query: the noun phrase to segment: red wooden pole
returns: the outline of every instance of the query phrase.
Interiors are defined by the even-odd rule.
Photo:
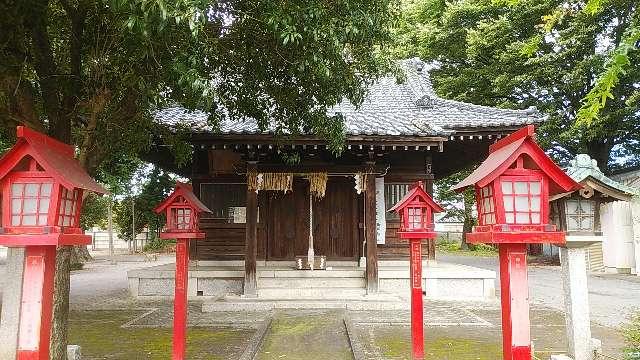
[[[187,317],[187,309],[188,303],[187,299],[188,277],[189,255],[189,239],[178,239],[176,247],[176,265],[174,311],[173,336],[173,347],[172,360],[181,360],[185,359],[186,349]]]
[[[26,254],[23,281],[23,288],[20,313],[20,321],[18,339],[17,360],[49,360],[49,348],[52,316],[53,294],[55,267],[56,246],[27,246],[25,250]]]
[[[423,317],[423,303],[422,280],[422,268],[421,245],[421,239],[410,239],[410,260],[411,296],[411,320],[412,342],[412,357],[414,360],[419,359],[424,359]]]
[[[503,360],[531,360],[530,322],[529,313],[527,267],[526,244],[499,244],[501,291],[503,344]]]

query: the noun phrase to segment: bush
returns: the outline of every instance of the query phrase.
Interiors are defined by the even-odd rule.
[[[485,253],[497,253],[498,251],[495,247],[487,244],[476,244],[474,247],[473,251],[475,251]]]
[[[640,313],[637,313],[632,320],[631,324],[623,330],[623,335],[625,339],[626,344],[625,351],[625,360],[640,360]]]
[[[176,241],[171,239],[167,239],[153,238],[148,241],[144,246],[143,251],[148,252],[164,252],[170,250],[175,245]]]
[[[451,241],[443,240],[439,242],[438,242],[436,246],[438,250],[444,251],[447,252],[454,252],[460,250],[460,244],[455,241]]]

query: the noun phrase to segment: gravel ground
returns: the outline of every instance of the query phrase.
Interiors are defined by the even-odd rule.
[[[602,325],[617,328],[628,323],[631,317],[635,312],[640,311],[640,277],[632,275],[609,274],[599,273],[591,273],[588,278],[589,298],[592,321]],[[529,266],[529,285],[532,304],[545,306],[564,311],[561,271],[559,266]],[[458,256],[451,254],[438,254],[438,260],[468,265],[496,271],[499,276],[497,257]],[[499,277],[496,281],[496,289],[499,290]]]

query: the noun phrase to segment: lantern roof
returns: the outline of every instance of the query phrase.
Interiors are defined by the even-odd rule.
[[[17,142],[0,160],[0,180],[5,177],[27,156],[31,156],[43,169],[47,173],[68,190],[72,191],[76,188],[87,190],[101,194],[108,192],[88,174],[74,157],[74,148],[71,146],[46,135],[23,126],[17,126]]]
[[[180,182],[178,181],[175,188],[171,194],[154,209],[155,213],[160,213],[163,211],[176,200],[177,197],[181,196],[187,201],[188,205],[195,209],[196,211],[210,213],[211,211],[208,207],[201,202],[194,193],[191,185],[186,183]]]
[[[399,211],[406,206],[417,197],[421,198],[425,202],[431,207],[434,213],[443,212],[444,210],[441,206],[436,203],[429,194],[424,191],[423,187],[422,182],[417,182],[407,193],[402,199],[391,208],[387,211]]]
[[[565,172],[573,179],[584,186],[591,188],[618,200],[629,201],[635,195],[640,195],[640,192],[632,187],[625,185],[606,176],[599,168],[595,159],[593,159],[587,154],[578,154],[574,159],[570,161],[569,167],[565,168]],[[563,194],[558,197],[566,196],[568,194]]]
[[[551,160],[534,140],[534,135],[535,129],[533,125],[528,125],[495,143],[490,146],[489,151],[489,156],[466,178],[452,188],[454,191],[461,191],[470,186],[476,185],[480,187],[484,187],[501,175],[516,162],[518,158],[522,155],[526,156],[524,163],[527,168],[540,170],[546,174],[550,180],[549,189],[550,195],[572,191],[579,190],[582,186],[565,173],[557,164]]]

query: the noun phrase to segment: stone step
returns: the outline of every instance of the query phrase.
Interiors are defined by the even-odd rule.
[[[316,270],[312,271],[308,270],[278,269],[268,269],[259,269],[258,273],[258,277],[261,278],[364,278],[365,274],[365,271],[357,268],[333,268],[329,270]]]
[[[258,298],[268,300],[286,300],[309,299],[318,300],[335,299],[339,300],[344,299],[362,299],[366,294],[366,289],[362,288],[335,288],[327,287],[319,288],[316,287],[312,288],[264,288],[258,289]]]
[[[258,283],[258,289],[273,288],[298,288],[296,289],[305,288],[364,288],[366,284],[365,278],[259,278]]]
[[[387,298],[374,296],[370,298],[362,298],[365,300],[342,300],[338,299],[326,300],[311,299],[301,300],[273,300],[251,299],[243,299],[239,298],[220,301],[210,302],[203,303],[202,312],[239,312],[262,311],[268,311],[276,309],[336,309],[359,310],[372,310],[376,311],[389,310],[408,310],[410,306],[408,302],[399,300],[395,298]]]

